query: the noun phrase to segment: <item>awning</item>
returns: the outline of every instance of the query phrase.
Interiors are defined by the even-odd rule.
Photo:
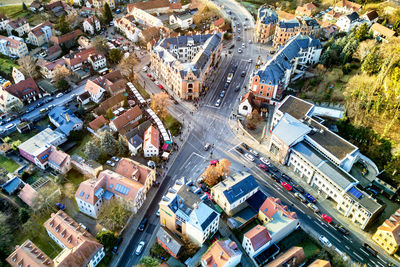
[[[162,158],[167,159],[168,159],[168,158],[170,154],[171,153],[165,152],[164,153],[163,151]]]
[[[168,144],[165,143],[162,147],[162,151],[163,149],[164,151],[168,149]]]

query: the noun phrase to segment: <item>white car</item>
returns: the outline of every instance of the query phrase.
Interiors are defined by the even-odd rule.
[[[260,159],[260,161],[268,166],[271,164],[270,161],[263,157],[258,158]]]
[[[115,157],[114,155],[111,159],[116,162],[120,161],[119,160],[119,158]]]
[[[106,163],[112,167],[116,166],[115,165],[115,163],[109,160],[107,160]]]
[[[218,99],[215,104],[216,107],[219,107],[221,103],[221,99]]]
[[[322,234],[319,238],[319,241],[324,245],[330,248],[331,246],[332,248],[332,246],[331,242],[324,236]]]
[[[7,125],[6,124],[5,129],[7,129],[8,130],[16,126],[15,125],[14,123],[11,123]]]
[[[140,255],[142,252],[144,248],[145,244],[145,243],[144,241],[140,241],[138,245],[135,252],[136,255]]]
[[[246,153],[245,156],[248,160],[252,161],[256,160],[254,158],[254,156],[250,155],[252,154]]]
[[[245,43],[242,43],[242,48],[245,48]]]
[[[76,97],[76,94],[71,94],[70,97],[72,99]]]
[[[146,72],[148,69],[147,65],[146,67],[145,65],[142,70],[144,72]]]
[[[63,93],[58,93],[56,96],[56,98],[59,98],[63,96]]]
[[[238,48],[238,53],[242,53],[242,49],[240,48]]]
[[[159,217],[160,215],[160,209],[158,209],[157,213],[156,211],[156,216]]]
[[[259,153],[253,149],[250,149],[250,152],[257,157],[259,156]]]

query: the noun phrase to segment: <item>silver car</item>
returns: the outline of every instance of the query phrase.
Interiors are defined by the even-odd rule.
[[[138,245],[135,252],[136,255],[140,255],[142,252],[145,246],[145,242],[144,241],[140,241]]]

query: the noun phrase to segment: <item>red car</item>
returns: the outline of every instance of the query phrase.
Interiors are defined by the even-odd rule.
[[[122,37],[118,37],[118,39],[122,41],[124,39]]]
[[[152,77],[150,73],[147,73],[147,75],[150,79]]]
[[[258,166],[265,171],[268,171],[268,167],[264,164],[259,164]]]
[[[332,222],[332,218],[328,215],[326,214],[322,214],[322,216],[321,216],[326,222],[331,223]]]
[[[214,165],[214,166],[218,164],[220,162],[217,160],[212,160],[211,162],[210,160],[210,165]]]
[[[292,191],[292,186],[286,182],[283,182],[282,180],[281,184],[283,187],[290,191]]]
[[[158,87],[161,89],[165,88],[162,86],[164,85],[159,84],[158,83]]]

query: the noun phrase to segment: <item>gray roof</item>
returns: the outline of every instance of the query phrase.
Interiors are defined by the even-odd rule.
[[[295,145],[292,149],[298,153],[310,163],[315,166],[319,169],[319,171],[328,177],[339,186],[344,190],[349,187],[349,185],[353,184],[357,184],[358,181],[352,176],[348,173],[330,161],[309,145],[304,142],[300,142]]]
[[[233,203],[239,199],[246,195],[250,192],[255,189],[259,186],[252,175],[250,173],[248,176],[232,186],[228,188],[223,192],[225,196],[229,203]]]
[[[347,16],[351,22],[352,22],[359,19],[359,15],[355,12],[352,13],[348,15]]]
[[[279,138],[282,141],[289,146],[293,145],[296,141],[302,140],[305,135],[311,131],[311,128],[306,125],[298,120],[294,118],[289,114],[285,113],[274,128],[273,130],[273,134]]]
[[[295,28],[300,27],[300,24],[298,20],[296,19],[293,19],[289,20],[282,20],[278,23],[278,27],[283,28]]]
[[[184,243],[179,239],[181,238],[176,237],[174,233],[173,233],[168,229],[161,225],[156,235],[158,240],[158,242],[160,242],[166,246],[173,254],[178,255],[184,245]]]
[[[281,47],[272,59],[266,64],[264,68],[260,70],[255,74],[259,76],[262,83],[267,84],[278,85],[284,78],[284,72],[292,67],[291,60],[299,56],[300,49],[306,49],[310,47],[318,48],[322,48],[320,41],[310,36],[296,35],[287,42],[285,46]]]
[[[350,197],[352,199],[357,202],[367,210],[373,214],[382,208],[382,205],[368,195],[364,192],[360,190],[359,191],[362,195],[358,198],[349,192],[346,193],[346,195]]]
[[[313,106],[313,104],[307,102],[299,98],[292,96],[287,96],[278,109],[280,111],[283,113],[287,113],[291,115],[293,117],[297,119],[302,119],[312,110]]]
[[[258,17],[260,21],[264,24],[273,24],[278,22],[278,16],[274,9],[265,6],[261,6],[258,11]]]
[[[132,145],[136,148],[143,144],[143,141],[137,133],[136,135],[135,135],[131,138],[128,140],[131,145]]]

